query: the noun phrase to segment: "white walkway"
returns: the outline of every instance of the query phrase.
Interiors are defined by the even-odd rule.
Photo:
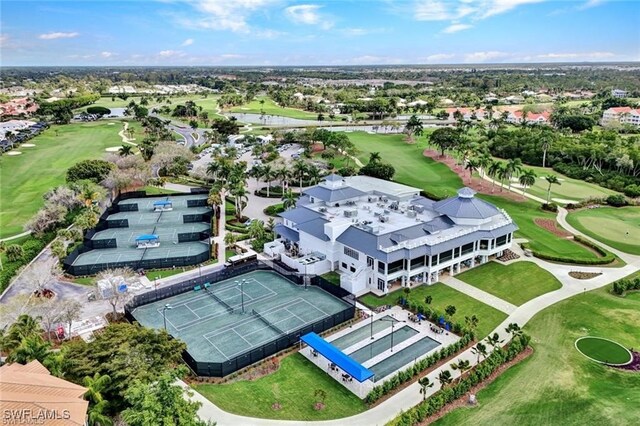
[[[441,277],[440,281],[446,285],[456,290],[474,298],[485,304],[495,308],[507,314],[512,314],[518,307],[500,298],[462,281],[454,277],[446,275]]]

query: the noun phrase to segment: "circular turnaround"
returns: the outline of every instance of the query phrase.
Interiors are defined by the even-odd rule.
[[[632,361],[632,355],[630,351],[623,346],[613,341],[604,338],[588,336],[576,340],[575,345],[578,351],[591,360],[601,363],[615,366],[626,365]]]

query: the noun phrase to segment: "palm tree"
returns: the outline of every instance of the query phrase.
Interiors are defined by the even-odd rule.
[[[477,361],[479,364],[480,360],[481,355],[484,359],[487,355],[486,345],[480,342],[478,342],[475,347],[471,348],[471,352],[476,355],[477,355]]]
[[[98,403],[91,405],[88,410],[87,415],[87,421],[89,426],[109,426],[113,425],[112,419],[104,413],[107,403],[106,401],[102,401]]]
[[[546,167],[546,160],[547,152],[550,147],[550,143],[548,139],[544,139],[542,145],[543,154],[542,165],[543,168]]]
[[[288,169],[284,166],[275,171],[276,177],[280,179],[281,183],[281,186],[283,193],[290,177],[290,173]]]
[[[267,199],[269,196],[270,186],[275,177],[275,173],[273,169],[270,165],[265,165],[262,170],[262,176],[263,178],[267,184]]]
[[[43,340],[41,336],[37,335],[33,335],[25,338],[21,341],[20,345],[13,350],[7,358],[7,362],[16,362],[22,364],[26,364],[34,360],[37,360],[43,363],[50,353],[50,343]]]
[[[119,148],[118,153],[121,157],[126,157],[130,155],[133,155],[132,147],[129,145],[124,145]]]
[[[301,191],[302,189],[302,184],[304,177],[307,173],[308,172],[308,168],[306,164],[301,160],[299,160],[293,163],[292,175],[297,178],[298,178],[299,182],[299,187]]]
[[[510,323],[505,329],[505,331],[511,334],[513,339],[514,338],[523,334],[522,330],[518,325],[517,323]]]
[[[526,192],[528,188],[534,185],[536,180],[537,175],[536,174],[532,169],[527,169],[520,175],[519,180],[520,185],[523,187],[523,195],[526,196]]]
[[[492,163],[492,159],[489,153],[483,152],[478,158],[477,156],[478,167],[481,173],[482,178],[487,171],[486,169]]]
[[[228,232],[225,234],[224,241],[227,247],[233,247],[236,243],[238,239],[236,234],[235,234],[231,232]]]
[[[34,318],[26,314],[21,314],[9,328],[4,337],[3,342],[3,347],[2,349],[8,352],[18,347],[25,338],[33,336],[40,336],[43,331],[39,323],[39,317]]]
[[[380,161],[381,161],[381,157],[380,152],[371,152],[370,155],[369,159],[369,163],[376,163]]]
[[[283,195],[282,199],[283,203],[283,207],[287,210],[291,209],[291,208],[295,207],[297,199],[297,195],[292,192],[292,190],[288,189]]]
[[[452,380],[451,372],[448,370],[444,370],[439,373],[439,374],[437,378],[441,385],[441,388],[443,388],[447,385],[451,383],[453,379]]]
[[[83,380],[83,385],[87,388],[87,392],[84,395],[89,402],[93,404],[97,404],[103,401],[102,393],[105,389],[107,385],[111,384],[111,378],[107,375],[102,375],[98,372],[96,372],[93,377],[89,376],[85,376]]]
[[[471,182],[472,178],[473,172],[477,170],[479,166],[479,164],[478,160],[474,158],[471,158],[467,160],[465,167],[465,169],[469,171],[469,182]]]
[[[488,344],[492,346],[493,350],[495,350],[498,345],[504,341],[505,340],[500,340],[498,333],[494,333],[494,334],[487,337],[486,339]]]
[[[430,382],[430,380],[427,376],[423,378],[418,380],[418,382],[420,386],[420,392],[423,396],[423,401],[426,399],[427,389],[433,387],[434,383]]]
[[[456,363],[452,363],[450,367],[454,370],[458,370],[462,373],[461,374],[470,369],[471,367],[470,362],[467,360],[460,360]]]
[[[501,162],[498,169],[497,176],[500,182],[500,190],[502,193],[504,186],[504,181],[505,179],[509,179],[510,175],[507,163],[503,163]]]
[[[238,184],[231,192],[234,197],[234,200],[236,212],[236,218],[238,221],[242,221],[242,212],[248,200],[248,193],[243,185]]]
[[[479,320],[476,315],[472,315],[471,317],[465,316],[465,323],[470,330],[474,330],[477,328],[479,321]]]
[[[496,181],[498,174],[501,168],[502,163],[499,161],[492,161],[488,167],[487,172],[488,176],[492,179],[492,187],[491,191],[493,194],[494,190]]]
[[[549,185],[548,184],[547,197],[547,204],[549,204],[550,200],[551,192],[551,188],[553,184],[561,185],[561,183],[556,175],[551,174],[544,177],[544,179],[546,179]]]
[[[516,158],[514,159],[510,159],[507,163],[506,168],[507,166],[508,176],[508,190],[511,191],[512,177],[521,173],[522,169],[522,162],[520,158]]]
[[[84,205],[88,208],[92,206],[96,202],[100,200],[104,195],[101,190],[101,188],[96,185],[91,184],[83,185],[78,196]]]
[[[250,238],[255,239],[261,239],[265,237],[266,233],[265,227],[264,226],[264,222],[260,220],[252,220],[249,226],[248,230],[248,234]]]
[[[308,167],[307,174],[309,179],[313,184],[317,184],[321,176],[321,174],[320,169],[316,166],[312,164]]]

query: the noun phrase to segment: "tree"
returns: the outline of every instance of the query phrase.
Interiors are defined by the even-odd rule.
[[[80,320],[83,306],[79,301],[72,299],[66,299],[59,302],[61,304],[60,313],[60,320],[67,325],[67,339],[71,339],[71,329],[74,321]]]
[[[518,175],[522,170],[522,162],[520,158],[516,158],[512,159],[509,159],[506,165],[508,184],[508,190],[511,191],[512,178],[514,175]]]
[[[285,210],[288,210],[295,207],[296,206],[297,198],[297,194],[294,194],[291,189],[288,189],[283,195],[282,199]]]
[[[51,340],[50,336],[55,324],[59,323],[61,320],[61,306],[56,299],[43,297],[42,298],[37,299],[33,308],[37,312],[43,326],[47,340]]]
[[[453,305],[448,305],[445,309],[445,313],[450,317],[452,317],[456,312],[456,307]]]
[[[456,363],[452,363],[450,367],[454,370],[458,370],[462,373],[461,374],[470,369],[471,367],[470,362],[467,360],[460,360]]]
[[[103,188],[96,184],[90,181],[85,181],[79,188],[78,198],[83,205],[88,208],[91,207],[104,198],[106,194]]]
[[[275,179],[275,173],[273,169],[270,165],[266,164],[268,165],[263,166],[262,171],[262,176],[267,185],[267,198],[268,198],[270,194],[269,194],[271,182]]]
[[[425,297],[425,302],[428,306],[429,305],[432,303],[433,297],[430,295],[429,295]]]
[[[414,114],[409,119],[405,125],[405,132],[408,136],[410,142],[413,142],[413,136],[421,136],[423,133],[423,124],[421,120]]]
[[[5,250],[7,259],[10,262],[15,262],[23,258],[25,254],[25,252],[22,246],[17,244],[12,244],[8,246],[7,246]]]
[[[471,158],[467,160],[465,167],[465,169],[469,171],[469,181],[470,183],[473,176],[474,171],[478,170],[479,166],[479,163],[477,159]]]
[[[504,186],[504,182],[506,179],[510,179],[511,174],[507,163],[500,162],[497,174],[497,176],[500,182],[500,190],[502,193]]]
[[[517,323],[510,323],[505,329],[506,332],[512,335],[512,339],[523,334],[522,330],[518,325]]]
[[[175,365],[181,362],[181,355],[186,345],[165,332],[143,327],[137,324],[121,323],[110,323],[90,343],[80,339],[70,341],[65,344],[67,351],[65,358],[65,379],[81,384],[86,376],[95,377],[96,372],[102,376],[107,375],[112,379],[101,387],[100,395],[109,402],[109,411],[118,412],[125,407],[123,396],[129,387],[136,382],[151,383]]]
[[[2,346],[2,351],[9,353],[18,347],[24,339],[34,336],[40,336],[43,331],[39,323],[39,318],[35,318],[27,314],[20,314],[15,322],[10,325],[3,337]],[[3,312],[3,317],[5,317]]]
[[[24,338],[20,343],[10,354],[7,358],[7,362],[11,363],[15,362],[21,364],[26,364],[34,360],[36,360],[44,364],[49,356],[51,344],[43,340],[41,336],[37,335],[33,335]]]
[[[69,168],[66,173],[66,182],[73,182],[81,180],[89,180],[97,184],[103,181],[109,174],[111,170],[115,168],[115,165],[109,162],[102,160],[86,160],[79,162]]]
[[[89,408],[87,412],[87,418],[88,426],[110,426],[113,424],[113,420],[107,415],[105,413],[107,406],[107,401],[102,401],[96,404],[90,404]]]
[[[439,374],[437,378],[441,385],[441,388],[443,388],[449,384],[453,381],[451,373],[449,370],[444,370],[439,373]]]
[[[449,127],[443,127],[435,130],[429,137],[429,142],[434,145],[440,148],[441,152],[441,156],[444,157],[446,150],[453,149],[459,144],[460,140],[460,132],[456,129]]]
[[[547,204],[549,204],[551,196],[551,188],[553,184],[561,185],[561,183],[556,175],[551,174],[544,177],[544,179],[548,181],[547,199]]]
[[[476,355],[477,355],[477,361],[479,364],[480,360],[481,355],[484,359],[487,355],[486,345],[480,342],[478,342],[475,346],[471,348],[471,352]]]
[[[119,148],[118,153],[121,156],[125,157],[133,154],[132,146],[128,145],[124,145]]]
[[[83,230],[93,229],[99,222],[99,218],[96,212],[92,209],[84,209],[80,214],[76,216],[73,223],[79,228]]]
[[[476,315],[472,315],[471,317],[467,316],[465,316],[465,323],[468,328],[473,331],[477,328],[479,321],[479,320]]]
[[[487,171],[487,175],[492,179],[492,187],[491,192],[493,193],[494,192],[495,184],[502,166],[502,162],[498,161],[492,161],[488,167]]]
[[[542,145],[543,154],[542,165],[543,168],[546,167],[546,162],[547,152],[551,146],[550,143],[549,139],[544,139]]]
[[[519,179],[519,183],[523,188],[523,195],[527,196],[526,195],[526,192],[528,188],[534,185],[536,180],[537,175],[536,174],[532,169],[527,169],[520,175]]]
[[[486,338],[488,344],[491,345],[494,350],[498,347],[498,345],[504,341],[500,339],[498,333],[494,333]]]
[[[124,395],[125,400],[131,406],[122,412],[122,417],[128,426],[154,426],[158,425],[175,426],[203,426],[207,424],[198,418],[197,412],[201,404],[185,398],[185,391],[181,386],[175,384],[175,380],[186,373],[185,368],[179,368],[160,375],[156,381],[152,383],[136,380]],[[186,391],[188,397],[194,394],[190,391]]]
[[[59,263],[55,257],[43,257],[37,262],[33,262],[25,271],[23,275],[26,282],[30,283],[33,292],[37,295],[42,295],[47,285],[60,275]]]
[[[113,310],[112,314],[114,319],[117,318],[117,312],[119,308],[124,306],[125,303],[129,301],[132,296],[126,289],[122,290],[121,285],[130,281],[135,275],[134,271],[131,268],[126,267],[122,268],[107,269],[100,272],[96,279],[96,284],[99,282],[107,283],[103,295],[104,299],[108,301]]]
[[[358,173],[360,175],[364,175],[374,177],[380,179],[387,180],[391,180],[395,173],[395,168],[390,164],[377,161],[375,162],[370,162],[359,170]]]
[[[316,389],[314,392],[314,397],[316,401],[317,405],[318,404],[324,405],[324,403],[326,399],[327,394],[325,393],[327,392],[322,389]]]
[[[107,374],[103,375],[97,372],[92,376],[85,376],[82,382],[83,386],[87,388],[87,392],[83,396],[92,404],[97,404],[103,402],[104,400],[102,393],[111,383],[111,378]]]
[[[261,240],[266,236],[266,232],[264,222],[256,219],[251,221],[248,228],[248,234],[250,238],[255,239]]]
[[[235,245],[238,240],[238,239],[237,235],[231,232],[226,232],[225,234],[224,241],[226,245],[227,246],[231,248]]]
[[[377,163],[381,161],[381,157],[380,152],[371,152],[369,158],[369,163]]]
[[[302,190],[302,186],[303,180],[308,171],[308,167],[307,166],[303,161],[299,160],[296,160],[293,165],[292,172],[293,176],[299,180],[299,189]]]
[[[430,380],[428,377],[424,377],[420,379],[419,378],[418,382],[420,386],[420,392],[423,396],[423,401],[425,400],[427,395],[428,389],[434,386],[434,383],[430,382]]]
[[[242,213],[245,206],[248,200],[248,193],[245,188],[245,184],[239,184],[234,188],[232,189],[231,193],[234,198],[236,219],[239,223],[243,218]]]

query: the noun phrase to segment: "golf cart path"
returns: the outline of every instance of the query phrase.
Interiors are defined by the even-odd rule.
[[[458,278],[447,275],[441,277],[440,282],[481,302],[497,309],[507,314],[512,314],[518,307],[500,298],[478,288],[460,280]]]

